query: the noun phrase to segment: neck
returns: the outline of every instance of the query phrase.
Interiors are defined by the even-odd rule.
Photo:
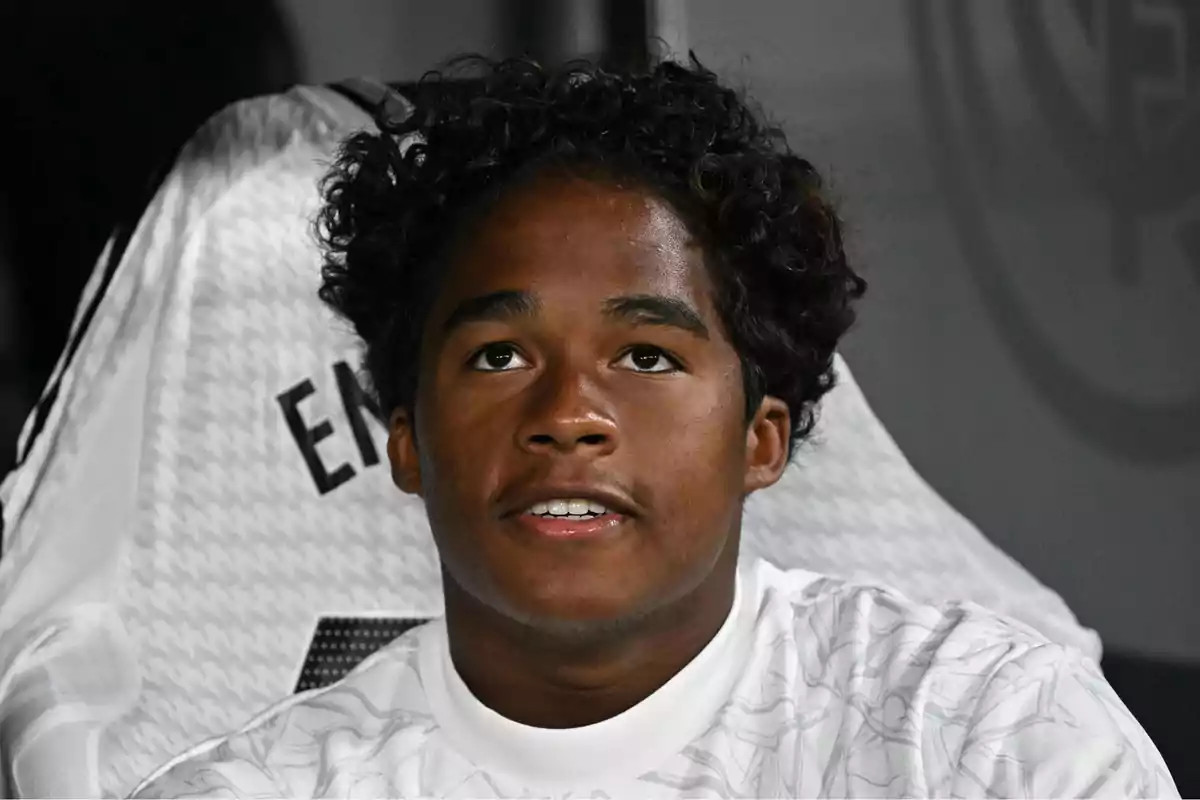
[[[737,563],[735,547],[731,555],[723,553],[711,573],[694,590],[627,626],[613,626],[593,637],[576,636],[568,638],[515,621],[475,599],[447,577],[445,581],[447,627],[451,657],[458,674],[477,699],[497,713],[513,721],[537,728],[570,728],[591,725],[616,716],[647,698],[685,667],[710,642],[727,619],[733,604]]]

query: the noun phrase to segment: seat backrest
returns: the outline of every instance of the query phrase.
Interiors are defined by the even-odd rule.
[[[320,618],[379,614],[421,620],[441,613],[439,566],[421,504],[393,489],[385,465],[384,430],[363,407],[354,337],[318,302],[319,256],[309,230],[318,203],[317,184],[342,139],[371,120],[341,96],[321,88],[302,88],[235,105],[213,118],[188,145],[123,251],[105,253],[81,304],[74,355],[55,372],[53,400],[22,437],[22,464],[0,487],[7,528],[0,568],[0,697],[6,693],[1,733],[21,793],[122,795],[156,765],[198,741],[234,728],[293,689]],[[890,585],[919,600],[969,599],[1018,618],[1058,641],[1099,654],[1096,634],[1079,626],[1061,599],[1001,552],[921,480],[876,419],[843,362],[838,363],[841,385],[827,398],[816,434],[778,485],[753,497],[746,510],[744,548],[775,562]]]

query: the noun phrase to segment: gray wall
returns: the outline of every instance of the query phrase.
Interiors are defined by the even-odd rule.
[[[872,284],[861,326],[846,345],[849,361],[884,421],[923,475],[1004,548],[1064,595],[1085,622],[1099,628],[1108,645],[1200,662],[1200,218],[1200,3],[930,1],[689,0],[689,39],[701,58],[743,81],[786,124],[794,146],[826,169],[843,200],[861,262]]]
[[[413,80],[449,56],[465,52],[496,53],[500,47],[499,2],[491,0],[339,0],[279,0],[290,19],[305,58],[305,71],[310,82],[325,82],[353,76],[367,75],[388,80]]]
[[[883,420],[924,476],[1000,545],[1065,596],[1084,622],[1099,629],[1108,645],[1200,663],[1200,355],[1200,9],[1200,3],[1176,2],[941,0],[687,0],[685,37],[706,63],[745,85],[787,126],[793,145],[830,175],[851,226],[855,252],[873,286],[860,327],[847,344],[847,357]],[[360,73],[407,79],[454,51],[496,48],[497,3],[288,0],[313,81]]]

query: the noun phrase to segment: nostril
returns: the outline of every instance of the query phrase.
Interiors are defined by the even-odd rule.
[[[525,439],[525,446],[540,449],[572,449],[577,447],[598,448],[608,446],[611,437],[604,433],[595,433],[576,435],[572,435],[565,430],[561,436],[550,433],[529,434]]]

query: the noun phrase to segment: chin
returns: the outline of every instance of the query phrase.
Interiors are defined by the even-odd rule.
[[[631,598],[618,598],[610,596],[569,596],[558,595],[551,597],[536,597],[507,598],[502,613],[525,627],[542,634],[567,639],[593,640],[622,634],[638,626],[647,616],[646,608]]]
[[[608,640],[624,638],[629,632],[638,628],[645,615],[631,614],[624,616],[598,617],[574,617],[527,614],[518,616],[516,620],[533,633],[567,643],[594,644]]]

